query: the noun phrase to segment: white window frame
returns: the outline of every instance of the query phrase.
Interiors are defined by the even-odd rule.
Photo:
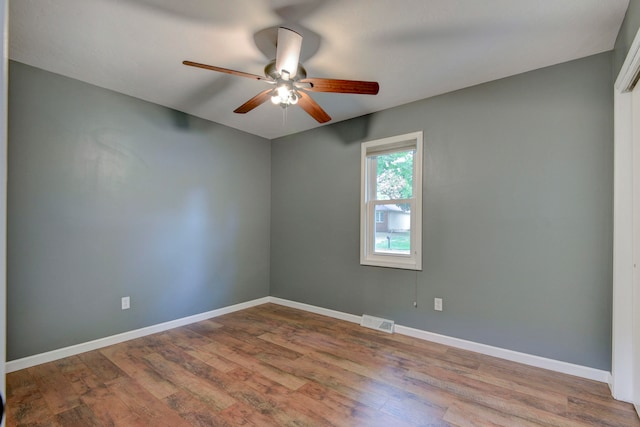
[[[422,270],[422,180],[423,158],[423,131],[406,134],[365,142],[361,146],[361,177],[360,264],[374,266],[415,270]],[[381,204],[388,204],[390,200],[372,200],[376,196],[370,197],[375,186],[375,174],[368,174],[368,157],[377,154],[408,150],[415,149],[414,161],[412,199],[398,199],[393,201],[410,204],[411,210],[410,225],[411,229],[410,236],[411,245],[409,254],[385,253],[375,252],[375,234],[376,230],[375,213],[375,206]]]

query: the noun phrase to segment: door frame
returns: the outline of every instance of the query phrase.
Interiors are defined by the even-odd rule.
[[[4,399],[6,400],[5,364],[6,360],[6,247],[7,190],[7,129],[8,95],[8,0],[0,0],[0,28],[2,39],[0,45],[2,62],[0,64],[0,390]],[[0,419],[0,426],[4,426],[4,419]]]
[[[634,181],[636,194],[640,193],[638,185],[640,181],[640,144],[634,141],[633,110],[633,87],[640,70],[640,29],[634,40],[614,85],[614,221],[613,244],[613,307],[612,330],[612,377],[610,385],[613,397],[619,400],[634,403],[639,414],[640,387],[638,380],[640,373],[640,366],[634,366],[634,362],[640,353],[640,328],[633,327],[640,319],[640,307],[638,291],[634,292],[634,283],[637,290],[640,279],[640,239],[637,235],[640,228],[640,197],[634,197]],[[640,139],[637,126],[635,139]]]

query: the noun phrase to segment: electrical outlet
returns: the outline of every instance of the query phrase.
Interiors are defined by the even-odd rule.
[[[443,309],[443,302],[442,298],[434,298],[434,310],[438,311],[442,311]]]
[[[130,307],[130,297],[128,296],[126,297],[122,297],[121,300],[121,309],[124,310],[129,309]]]

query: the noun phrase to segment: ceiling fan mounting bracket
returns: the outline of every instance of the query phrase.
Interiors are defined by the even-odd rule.
[[[276,67],[276,63],[275,59],[265,66],[264,70],[265,76],[266,76],[274,80],[279,80],[281,76]],[[294,80],[304,79],[307,75],[306,70],[300,63],[298,63],[297,72],[296,72]]]

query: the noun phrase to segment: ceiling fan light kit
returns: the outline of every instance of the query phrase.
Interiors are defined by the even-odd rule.
[[[298,105],[319,123],[329,122],[331,118],[307,92],[322,92],[375,95],[379,90],[379,84],[375,82],[316,78],[307,78],[307,73],[304,67],[299,63],[302,41],[302,37],[299,33],[281,26],[278,30],[278,36],[276,48],[276,58],[264,67],[265,77],[253,74],[190,61],[183,61],[184,65],[196,67],[266,82],[274,87],[261,92],[233,111],[242,115],[252,110],[270,99],[273,104],[286,108],[292,105]]]
[[[279,84],[272,92],[271,100],[274,105],[279,105],[283,108],[293,105],[297,104],[299,98],[300,98],[299,94],[295,88],[290,85],[284,84]]]
[[[265,75],[271,77],[275,83],[275,87],[272,91],[271,102],[276,105],[279,105],[283,108],[287,108],[288,106],[297,104],[300,97],[298,90],[297,82],[293,79],[291,74],[286,69],[278,70],[276,65],[276,61],[273,61],[265,67]],[[294,76],[301,76],[306,77],[306,70],[299,64],[296,65],[297,70]]]

